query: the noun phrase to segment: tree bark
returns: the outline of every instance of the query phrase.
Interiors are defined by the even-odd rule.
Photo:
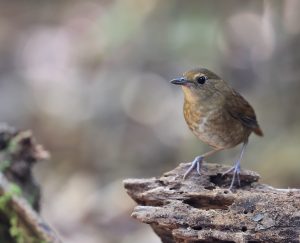
[[[247,242],[299,242],[300,226],[300,190],[275,189],[270,186],[258,183],[259,175],[255,172],[243,170],[240,176],[241,182],[241,187],[236,189],[232,192],[228,190],[232,175],[221,176],[229,167],[213,164],[204,163],[201,176],[194,172],[185,180],[181,179],[184,173],[191,164],[185,162],[173,170],[164,174],[161,178],[139,179],[128,179],[123,182],[128,193],[138,204],[131,215],[140,221],[151,225],[154,231],[161,239],[163,243],[230,242],[242,243]]]

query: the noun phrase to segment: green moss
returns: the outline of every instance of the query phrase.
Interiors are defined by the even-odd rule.
[[[9,169],[10,164],[11,164],[9,160],[4,160],[0,162],[0,171],[2,172],[6,170],[8,167]]]
[[[10,221],[10,229],[9,231],[12,238],[15,239],[16,243],[25,243],[25,236],[24,238],[25,233],[22,228],[18,227],[18,219],[16,214],[14,212],[11,216]]]
[[[13,195],[12,193],[5,193],[4,195],[0,196],[0,210],[2,211],[6,211],[7,209],[8,202],[10,201]]]
[[[9,143],[8,148],[7,150],[9,154],[13,154],[17,149],[18,148],[18,144],[16,140],[17,139],[12,139]]]
[[[7,218],[7,220],[6,220],[9,224],[8,228],[10,237],[15,241],[12,242],[17,243],[47,243],[32,236],[28,230],[25,225],[23,225],[20,221],[18,216],[16,212],[11,208],[10,203],[11,200],[13,196],[17,196],[21,195],[21,190],[18,185],[12,184],[11,184],[9,192],[4,194],[0,197],[0,212],[1,216]],[[2,224],[1,228],[5,228]]]
[[[21,196],[22,195],[22,191],[20,187],[16,184],[14,183],[10,183],[10,188],[9,190],[10,194],[17,196]]]

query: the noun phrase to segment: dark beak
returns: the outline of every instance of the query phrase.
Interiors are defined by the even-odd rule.
[[[189,81],[182,77],[181,78],[177,78],[170,81],[170,83],[177,85],[187,85],[185,84],[189,83]]]

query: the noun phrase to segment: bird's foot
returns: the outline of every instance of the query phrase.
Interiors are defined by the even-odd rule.
[[[223,173],[222,176],[224,176],[229,173],[233,172],[233,176],[229,189],[231,191],[234,185],[235,181],[237,181],[239,187],[241,187],[240,178],[240,172],[241,170],[240,165],[239,163],[235,163],[237,164],[231,168]]]
[[[201,171],[200,173],[202,163],[204,158],[203,156],[197,156],[194,160],[191,165],[185,173],[183,177],[184,181],[188,175],[196,168],[197,171],[199,175],[201,175]]]

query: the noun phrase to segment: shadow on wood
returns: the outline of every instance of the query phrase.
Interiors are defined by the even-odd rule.
[[[223,179],[222,174],[228,167],[215,164],[204,164],[201,176],[194,172],[184,181],[182,176],[191,163],[183,163],[173,170],[164,174],[161,178],[139,179],[128,179],[123,182],[128,193],[138,204],[131,215],[140,221],[151,225],[156,234],[160,237],[163,243],[226,242],[253,242],[299,242],[300,226],[300,190],[293,190],[277,189],[258,183],[259,175],[251,171],[241,171],[241,187],[232,192],[227,189],[230,185],[231,175],[226,175]]]

